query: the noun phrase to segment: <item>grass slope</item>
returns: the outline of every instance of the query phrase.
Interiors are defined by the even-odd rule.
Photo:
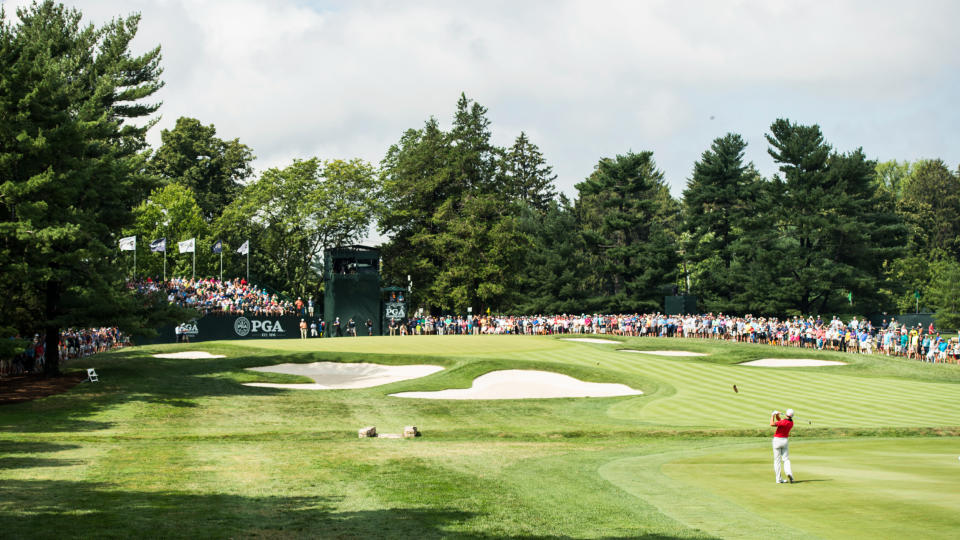
[[[927,537],[947,536],[958,529],[955,489],[960,462],[956,460],[960,369],[899,360],[702,341],[631,339],[607,345],[518,336],[424,336],[420,337],[229,342],[147,347],[100,355],[84,362],[96,367],[103,383],[83,385],[64,395],[0,408],[0,530],[5,538],[148,537],[565,537],[650,538],[899,536],[911,529]],[[645,391],[644,397],[486,401],[442,401],[392,398],[389,393],[469,387],[474,377],[495,369],[545,369],[596,382],[621,382]],[[246,371],[247,366],[320,361],[438,364],[447,369],[425,378],[360,390],[294,391],[242,386],[243,381],[302,382],[300,377]],[[771,479],[769,410],[797,408],[799,421],[791,447],[798,484],[778,487]],[[741,361],[775,356],[843,359],[851,365],[826,368],[773,369],[738,366]],[[398,432],[413,423],[426,434],[419,440],[356,440],[356,428],[375,424],[381,432]],[[660,357],[618,352],[617,348],[691,350],[710,354],[699,358]],[[228,357],[205,360],[155,359],[152,353],[200,349]],[[857,520],[871,523],[857,530]]]

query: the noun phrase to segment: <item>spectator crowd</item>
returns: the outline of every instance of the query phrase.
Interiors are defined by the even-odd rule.
[[[285,300],[240,278],[232,280],[177,278],[166,281],[147,279],[133,282],[132,286],[142,292],[151,292],[158,291],[166,294],[169,302],[181,306],[195,308],[203,315],[212,314],[274,316],[303,314],[308,307],[311,312],[314,306],[311,298],[306,305],[299,297],[296,302]]]
[[[97,353],[128,345],[130,341],[116,328],[105,327],[89,329],[69,329],[60,333],[59,346],[59,356],[61,363],[68,360],[82,358]],[[44,367],[45,351],[45,334],[36,334],[24,349],[12,358],[0,359],[0,376],[8,376],[42,372]]]
[[[694,338],[765,344],[787,347],[894,356],[935,363],[960,363],[960,343],[957,338],[942,336],[933,325],[909,327],[892,319],[875,326],[871,321],[855,317],[845,322],[838,318],[804,317],[782,318],[704,314],[671,316],[658,313],[625,315],[602,315],[598,314],[517,316],[480,315],[462,316],[421,316],[387,320],[389,335],[486,335],[490,334],[541,335],[561,334],[639,337]],[[275,316],[290,315],[311,318],[309,324],[302,318],[300,324],[301,338],[323,337],[328,329],[331,336],[357,336],[358,325],[366,335],[373,335],[373,321],[331,321],[329,330],[322,318],[315,319],[313,298],[291,302],[239,278],[231,280],[176,278],[166,281],[149,279],[129,283],[131,287],[143,293],[160,292],[171,303],[196,309],[202,314]],[[62,333],[59,341],[61,361],[80,358],[127,344],[129,340],[115,328],[70,329]],[[0,363],[0,375],[42,372],[45,340],[39,333],[21,353]]]
[[[388,321],[389,335],[452,334],[511,334],[526,335],[583,334],[640,337],[696,338],[767,344],[788,347],[870,354],[875,353],[937,363],[957,363],[960,356],[960,341],[942,336],[931,323],[928,327],[908,327],[892,319],[875,327],[869,320],[853,318],[845,323],[835,316],[828,321],[818,317],[772,318],[747,316],[741,317],[717,314],[670,316],[658,313],[626,315],[481,316],[465,317],[413,317],[401,320],[395,319]]]

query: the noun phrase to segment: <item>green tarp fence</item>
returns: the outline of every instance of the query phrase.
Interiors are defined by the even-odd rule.
[[[182,326],[190,342],[219,340],[270,339],[300,338],[299,325],[301,318],[292,315],[276,317],[249,315],[207,315]],[[135,338],[135,344],[140,345],[166,343],[175,343],[177,339],[174,325],[159,327],[157,336],[150,338]],[[302,317],[308,325],[315,320],[319,328],[320,317]]]

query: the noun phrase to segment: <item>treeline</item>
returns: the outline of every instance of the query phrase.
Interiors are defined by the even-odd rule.
[[[378,223],[390,239],[384,246],[386,276],[397,284],[410,275],[416,300],[437,310],[465,311],[467,307],[524,313],[595,312],[630,312],[662,309],[663,296],[679,292],[699,296],[702,311],[780,315],[900,313],[921,309],[935,310],[942,325],[956,326],[960,288],[960,178],[940,160],[876,163],[860,149],[837,151],[826,141],[819,127],[777,119],[765,139],[780,172],[766,179],[744,157],[746,144],[740,135],[730,133],[715,140],[694,165],[680,201],[672,197],[650,151],[631,152],[599,159],[591,175],[578,184],[573,201],[555,192],[555,176],[535,144],[522,132],[510,149],[493,147],[485,108],[461,95],[449,132],[431,117],[422,128],[407,131],[380,164],[382,197]]]
[[[225,277],[244,276],[246,259],[234,251],[249,240],[251,273],[257,284],[289,296],[320,295],[322,250],[360,241],[374,225],[385,236],[383,273],[388,284],[412,284],[412,301],[433,311],[560,312],[630,312],[660,309],[664,294],[685,290],[700,297],[702,310],[760,314],[865,313],[932,308],[950,328],[960,310],[960,179],[940,160],[874,163],[860,149],[834,150],[817,127],[776,119],[766,137],[780,171],[766,179],[744,158],[745,142],[736,133],[719,137],[694,165],[681,200],[672,197],[651,152],[622,150],[599,160],[572,200],[556,192],[554,173],[535,143],[523,132],[508,149],[493,145],[487,109],[461,94],[449,130],[432,117],[402,134],[377,167],[358,159],[307,158],[254,174],[254,150],[194,118],[179,118],[154,149],[145,142],[161,104],[149,100],[163,86],[160,47],[135,56],[130,50],[140,17],[117,18],[101,26],[81,24],[81,13],[48,0],[17,9],[16,21],[0,16],[0,311],[4,314],[4,334],[47,332],[47,350],[55,352],[59,327],[109,325],[136,331],[176,316],[159,298],[138,298],[124,285],[133,273],[133,253],[117,250],[120,237],[137,236],[137,276],[161,276],[165,259],[168,275],[189,275],[192,257],[150,252],[149,241],[166,237],[169,251],[179,241],[196,238],[198,275],[217,276],[220,256],[212,252],[213,243],[222,241]]]

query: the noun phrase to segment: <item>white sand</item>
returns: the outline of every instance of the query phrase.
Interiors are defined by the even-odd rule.
[[[405,380],[423,377],[445,369],[441,366],[425,365],[412,365],[394,366],[366,363],[315,362],[308,364],[296,364],[288,363],[262,367],[248,368],[255,371],[301,375],[312,378],[316,383],[290,384],[262,383],[244,383],[249,386],[273,388],[318,390],[367,388]]]
[[[562,338],[563,341],[567,341],[589,343],[608,344],[615,343],[619,343],[621,342],[611,340],[595,338]]]
[[[530,370],[502,370],[488,373],[474,379],[473,384],[470,389],[452,389],[430,392],[404,392],[390,395],[398,397],[430,399],[519,399],[581,397],[604,397],[634,395],[642,395],[642,392],[618,383],[599,383],[585,382],[566,375],[550,372]]]
[[[623,352],[647,354],[665,356],[690,357],[707,356],[707,353],[701,353],[685,351],[669,350],[662,350],[658,351],[652,350],[640,350],[622,349],[619,351]]]
[[[224,358],[224,355],[214,355],[204,351],[184,351],[184,352],[157,354],[151,355],[156,358],[171,359],[207,359]]]
[[[826,366],[845,365],[848,363],[837,361],[830,361],[811,359],[793,359],[771,358],[762,359],[741,363],[738,365],[747,366],[774,367],[813,367]]]

